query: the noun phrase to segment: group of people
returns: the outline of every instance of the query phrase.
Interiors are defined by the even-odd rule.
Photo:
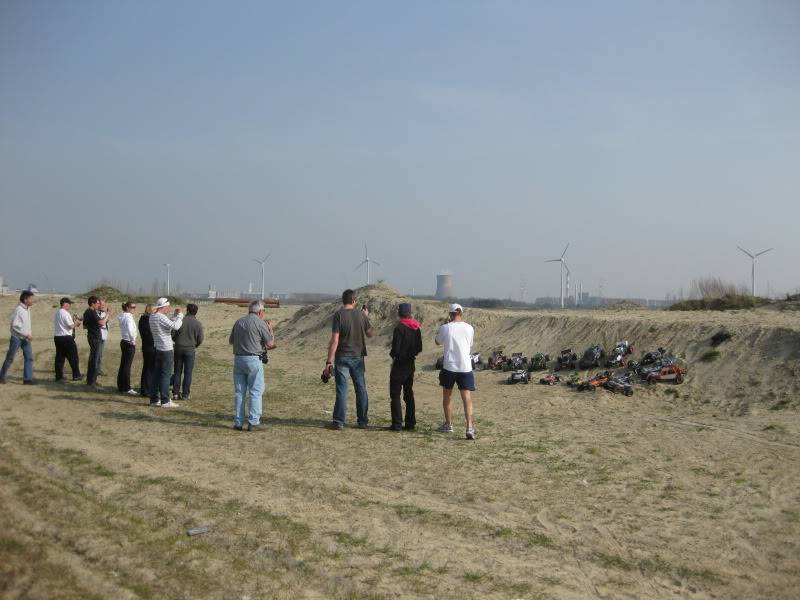
[[[197,304],[187,304],[185,319],[181,309],[177,308],[169,316],[170,304],[167,298],[159,298],[154,305],[148,304],[137,323],[134,318],[137,308],[136,302],[129,301],[122,304],[122,311],[118,316],[121,358],[117,374],[117,388],[120,393],[148,396],[151,405],[169,408],[178,407],[177,399],[191,399],[191,388],[196,349],[203,343],[203,326],[197,318]],[[54,372],[56,382],[64,382],[64,363],[69,362],[73,381],[83,380],[76,338],[76,330],[82,326],[86,333],[89,350],[85,379],[88,386],[96,388],[98,376],[103,376],[103,360],[105,345],[108,341],[111,312],[103,298],[92,296],[87,299],[88,307],[81,316],[71,313],[73,302],[69,297],[62,298],[53,320],[53,336],[55,348]],[[0,373],[0,383],[6,383],[6,374],[20,348],[24,352],[23,384],[33,385],[33,358],[30,308],[35,300],[31,291],[23,291],[11,319],[9,348]],[[137,342],[141,347],[143,363],[139,391],[135,390],[131,384],[131,370],[136,352]]]
[[[155,304],[147,306],[137,325],[134,321],[136,302],[124,302],[119,319],[121,357],[116,387],[120,393],[148,396],[151,406],[178,408],[177,400],[190,400],[196,349],[203,343],[203,326],[197,318],[198,305],[188,303],[185,316],[180,308],[171,309],[167,298],[159,298]],[[365,363],[367,339],[374,335],[367,306],[358,309],[355,291],[348,289],[342,293],[342,307],[334,314],[325,367],[322,374],[323,382],[334,377],[336,394],[330,429],[341,430],[345,427],[347,412],[348,377],[355,389],[357,426],[366,429],[369,423]],[[268,361],[268,351],[276,347],[272,323],[266,319],[263,301],[255,300],[248,305],[248,314],[235,322],[228,338],[233,351],[234,407],[234,429],[253,431],[261,428],[262,397],[265,390],[264,366]],[[465,439],[476,439],[471,396],[476,386],[470,355],[475,329],[463,320],[464,308],[458,304],[450,304],[447,319],[437,330],[434,343],[443,347],[443,366],[439,373],[444,419],[438,431],[453,433],[452,391],[457,385],[463,404],[466,423]],[[86,330],[89,351],[86,384],[93,387],[102,371],[103,350],[108,337],[108,328],[111,312],[102,298],[91,296],[82,317],[69,313],[73,301],[63,297],[54,318],[55,381],[64,381],[64,362],[69,361],[73,380],[82,380],[75,337],[78,326]],[[391,431],[414,430],[416,426],[414,390],[415,361],[422,348],[421,323],[412,317],[412,306],[406,302],[398,305],[398,320],[393,331],[390,353],[392,363],[389,375]],[[0,383],[5,383],[5,376],[18,350],[22,348],[24,359],[23,384],[34,384],[30,308],[33,303],[33,292],[23,292],[12,316],[10,345],[0,373]],[[141,347],[143,364],[139,392],[132,388],[129,377],[138,342]]]

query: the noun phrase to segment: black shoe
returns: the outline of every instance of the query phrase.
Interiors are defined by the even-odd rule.
[[[369,429],[369,425],[365,423],[358,423],[357,427],[364,430]]]
[[[414,431],[415,429],[415,425],[410,426],[406,425],[404,428],[404,430],[409,431]]]
[[[243,427],[240,425],[234,425],[233,428],[234,430],[239,431],[243,431]]]
[[[4,378],[0,378],[0,384],[4,384],[6,383],[6,379]]]
[[[402,431],[402,427],[401,426],[397,426],[391,425],[392,426],[388,426],[381,428],[384,430],[397,432]]]
[[[23,383],[25,385],[35,385],[36,383],[36,381],[32,380],[24,380]]]
[[[326,425],[326,428],[332,430],[336,431],[340,431],[344,429],[344,425],[340,423],[333,421]]]
[[[72,381],[78,381],[84,379],[84,376],[79,374],[80,375],[74,376],[72,377]]]

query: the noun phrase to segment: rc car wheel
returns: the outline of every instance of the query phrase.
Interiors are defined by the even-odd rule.
[[[683,383],[683,376],[679,373],[678,375],[677,373],[675,380],[676,384],[680,384]]]
[[[633,395],[633,390],[629,388],[624,391],[624,395],[629,397]]]

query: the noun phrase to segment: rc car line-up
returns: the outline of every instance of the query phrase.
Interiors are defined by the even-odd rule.
[[[485,366],[479,352],[472,355],[473,370],[486,369],[509,372],[507,384],[530,383],[532,372],[547,370],[552,363],[552,372],[543,375],[538,382],[543,385],[564,384],[579,391],[595,391],[601,387],[611,392],[632,396],[636,382],[654,386],[659,382],[670,382],[681,385],[688,371],[671,352],[662,348],[644,353],[639,360],[627,360],[634,352],[633,346],[626,340],[621,340],[608,353],[601,345],[593,345],[586,349],[580,357],[569,348],[562,350],[552,361],[549,354],[538,352],[533,354],[530,359],[520,352],[513,353],[509,356],[498,350],[492,352]],[[583,378],[577,372],[565,378],[559,372],[567,370],[589,370],[599,368],[607,369],[587,378]],[[441,370],[442,356],[436,361],[436,368]]]

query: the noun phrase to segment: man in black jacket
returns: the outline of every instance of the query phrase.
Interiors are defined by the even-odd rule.
[[[390,390],[392,423],[390,430],[399,432],[403,427],[403,419],[402,406],[400,400],[401,388],[406,406],[405,425],[406,430],[414,430],[416,424],[415,415],[415,405],[413,389],[416,356],[422,351],[422,341],[420,323],[411,317],[412,307],[407,303],[400,303],[398,310],[399,320],[393,332],[390,355],[393,360],[390,375]]]

